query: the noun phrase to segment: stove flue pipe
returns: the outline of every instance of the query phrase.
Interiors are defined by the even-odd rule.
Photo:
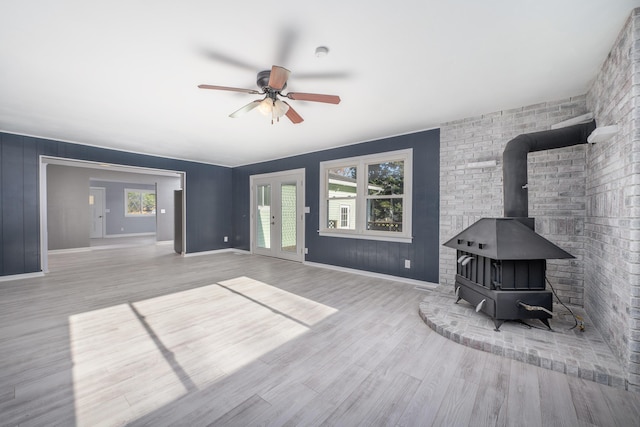
[[[587,138],[596,127],[595,120],[589,122],[562,128],[520,135],[508,142],[503,153],[503,181],[504,217],[528,217],[528,195],[527,156],[529,152],[533,152],[566,147],[587,143]]]

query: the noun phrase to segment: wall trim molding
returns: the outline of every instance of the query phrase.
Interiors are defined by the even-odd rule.
[[[184,257],[191,257],[198,256],[211,255],[223,253],[235,253],[245,255],[250,255],[251,252],[244,250],[233,248],[225,248],[222,249],[207,251],[188,253],[181,255]]]
[[[407,278],[362,270],[349,268],[314,262],[304,261],[303,264],[308,266],[329,269],[349,273],[375,278],[409,284],[421,288],[420,290],[432,290],[439,286],[439,284]]]
[[[0,276],[0,282],[29,279],[34,278],[44,277],[45,276],[44,272],[36,272],[34,273],[28,273],[18,274],[14,275]]]
[[[144,232],[142,233],[133,233],[115,234],[105,235],[103,238],[107,239],[112,238],[133,237],[151,236],[155,236],[157,232]]]
[[[75,253],[88,252],[92,250],[92,248],[90,247],[81,247],[77,248],[58,249],[48,250],[47,249],[48,254],[58,254],[71,253]]]

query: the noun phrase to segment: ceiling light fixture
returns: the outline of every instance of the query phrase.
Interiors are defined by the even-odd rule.
[[[267,97],[262,100],[258,106],[258,110],[263,114],[267,116],[271,115],[272,119],[271,122],[278,121],[279,123],[279,118],[286,114],[289,109],[289,105],[279,99]]]

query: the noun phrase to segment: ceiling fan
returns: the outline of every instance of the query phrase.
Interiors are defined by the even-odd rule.
[[[272,118],[272,124],[285,114],[294,124],[301,123],[303,119],[286,101],[282,101],[279,97],[284,97],[293,100],[300,100],[336,104],[340,103],[340,97],[333,95],[293,92],[283,94],[282,92],[286,87],[289,76],[291,72],[284,67],[273,65],[271,70],[260,71],[257,75],[257,86],[262,90],[247,89],[231,87],[202,84],[197,87],[203,89],[207,89],[231,91],[244,93],[266,95],[263,99],[254,100],[231,114],[229,116],[235,118],[257,107],[263,114],[270,114]]]

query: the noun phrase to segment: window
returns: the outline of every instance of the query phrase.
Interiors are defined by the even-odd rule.
[[[133,189],[125,189],[124,191],[125,207],[125,216],[133,217],[152,216],[156,215],[156,195],[153,190]]]
[[[412,237],[411,220],[412,149],[397,151],[353,158],[322,162],[320,166],[321,179],[320,198],[320,234],[326,236],[360,238],[395,241],[410,242]]]

